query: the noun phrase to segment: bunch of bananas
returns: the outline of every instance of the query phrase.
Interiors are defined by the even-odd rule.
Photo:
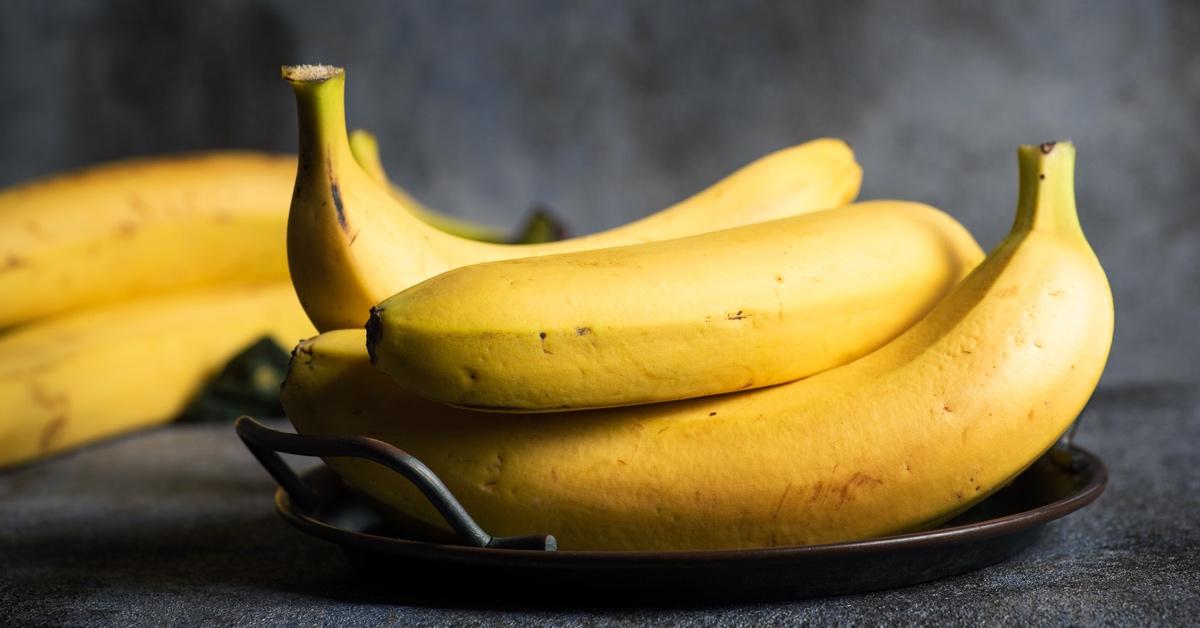
[[[301,434],[373,436],[403,448],[429,465],[484,527],[501,536],[552,531],[563,549],[649,550],[769,547],[860,539],[935,526],[970,507],[1010,481],[1050,447],[1075,419],[1098,382],[1112,342],[1113,310],[1108,282],[1079,225],[1073,191],[1074,147],[1065,142],[1021,147],[1018,211],[1009,236],[986,257],[964,227],[933,207],[898,201],[852,202],[861,174],[845,144],[825,139],[769,155],[672,208],[613,231],[549,244],[503,247],[454,239],[416,222],[352,157],[343,112],[344,72],[330,66],[291,66],[283,71],[296,93],[300,118],[299,170],[288,227],[288,254],[294,288],[320,335],[298,344],[281,395],[286,413]],[[326,461],[351,486],[398,519],[446,529],[441,517],[405,479],[372,463],[334,457]]]
[[[845,142],[825,138],[769,154],[680,203],[628,225],[584,237],[546,243],[547,224],[535,216],[519,239],[435,213],[386,180],[372,136],[346,132],[343,70],[328,66],[288,66],[282,72],[298,97],[299,158],[230,153],[109,165],[0,192],[0,465],[17,463],[116,433],[169,420],[233,353],[263,334],[296,345],[280,401],[301,434],[372,436],[401,446],[428,464],[483,526],[501,536],[552,531],[563,549],[693,549],[768,547],[859,539],[936,526],[1005,485],[1051,446],[1077,416],[1099,380],[1112,342],[1113,312],[1108,282],[1079,225],[1073,193],[1074,147],[1066,142],[1019,148],[1020,192],[1012,232],[987,257],[962,225],[936,208],[905,201],[855,202],[862,172]],[[446,529],[441,517],[407,481],[372,463],[336,457],[326,461],[351,486],[398,520]]]
[[[296,157],[245,152],[220,152],[201,155],[142,159],[103,165],[0,191],[0,416],[0,467],[27,462],[98,439],[173,419],[233,354],[266,334],[286,348],[314,332],[289,283],[285,248],[288,205],[296,174]],[[374,137],[362,130],[352,135],[353,156],[393,196],[396,207],[452,237],[505,242],[509,237],[495,229],[443,215],[422,206],[385,178]],[[516,240],[538,242],[554,238],[556,225],[546,215],[534,213]]]

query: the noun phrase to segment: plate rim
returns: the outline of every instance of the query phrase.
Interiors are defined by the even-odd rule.
[[[1022,532],[1064,517],[1092,503],[1104,492],[1108,481],[1108,466],[1095,454],[1079,446],[1071,445],[1070,451],[1073,462],[1090,471],[1089,481],[1066,496],[1035,508],[991,519],[944,528],[898,534],[853,541],[797,546],[692,550],[571,550],[547,551],[477,547],[421,541],[373,534],[344,529],[298,511],[282,487],[276,487],[274,498],[277,513],[290,524],[301,531],[340,546],[352,545],[357,548],[379,551],[381,547],[388,548],[388,553],[421,554],[449,559],[482,559],[563,563],[699,563],[838,558],[969,541],[980,541]],[[321,464],[300,474],[304,479],[321,472],[333,473],[327,465]]]

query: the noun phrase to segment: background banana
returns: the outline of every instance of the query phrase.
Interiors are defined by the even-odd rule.
[[[207,379],[247,343],[269,332],[285,347],[314,332],[286,280],[286,225],[288,201],[295,181],[295,157],[243,152],[221,152],[186,156],[147,158],[107,164],[0,191],[0,328],[16,325],[0,336],[0,465],[22,462],[113,434],[173,419]],[[541,241],[555,234],[538,216],[527,234]],[[419,218],[438,222],[439,214],[419,206]],[[379,167],[376,146],[362,155]],[[451,226],[470,231],[473,223],[455,220]]]
[[[539,411],[604,407],[682,399],[789,382],[849,362],[883,345],[917,321],[984,257],[977,243],[955,219],[929,206],[899,201],[876,201],[666,241],[472,265],[438,275],[387,299],[373,309],[367,327],[367,348],[376,366],[416,392],[435,401],[486,410]]]
[[[286,278],[286,202],[295,177],[295,157],[229,152],[165,158],[148,158],[111,163],[0,191],[0,328],[60,312],[129,299],[136,296],[233,283],[247,284]]]
[[[381,161],[378,142],[374,135],[364,129],[356,129],[349,134],[349,146],[355,162],[378,184],[388,188],[393,198],[413,215],[432,227],[453,235],[477,241],[513,244],[530,244],[554,241],[563,238],[563,229],[545,210],[535,208],[523,224],[512,235],[488,225],[437,212],[426,207],[400,187],[392,183],[388,177]]]
[[[299,345],[281,396],[288,415],[300,433],[368,435],[394,443],[427,462],[486,529],[497,534],[554,533],[562,549],[680,549],[758,547],[860,539],[932,526],[969,507],[1009,481],[1055,442],[1081,410],[1099,380],[1112,339],[1113,311],[1108,283],[1078,224],[1073,191],[1074,147],[1063,143],[1020,148],[1021,191],[1013,229],[1001,245],[920,322],[879,350],[849,364],[796,382],[763,389],[661,404],[528,417],[456,409],[423,400],[372,367],[363,348],[364,332],[349,330],[324,334]],[[435,525],[442,522],[415,489],[398,476],[366,461],[326,460],[352,486],[395,511]]]
[[[287,278],[286,231],[288,204],[296,178],[296,157],[250,152],[227,151],[202,154],[133,159],[95,166],[0,191],[0,328],[85,306],[112,303],[144,295],[221,285],[260,283]],[[451,230],[465,237],[496,237],[504,241],[505,236],[483,225],[444,215],[419,205],[400,187],[391,186],[392,193],[406,202],[401,207],[436,228]],[[562,232],[548,215],[535,212],[515,237],[517,241],[543,242],[559,238]],[[381,180],[387,181],[378,158],[378,145],[360,138],[355,156],[365,160]]]
[[[29,325],[0,337],[0,466],[21,463],[105,437],[170,421],[231,356],[265,334],[287,347],[314,332],[286,281],[257,286],[229,287],[160,296],[101,308],[87,309]]]
[[[837,140],[819,140],[768,155],[687,200],[644,219],[594,235],[538,245],[510,246],[469,241],[434,229],[420,222],[354,161],[347,137],[344,108],[344,71],[328,66],[287,66],[282,75],[295,89],[300,123],[300,163],[288,226],[288,265],[301,302],[319,330],[360,327],[366,322],[369,308],[385,298],[434,275],[462,266],[485,261],[599,248],[674,238],[842,205],[854,199],[861,181],[861,171],[847,145]]]

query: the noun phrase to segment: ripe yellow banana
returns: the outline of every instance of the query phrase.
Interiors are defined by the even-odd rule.
[[[288,206],[296,176],[295,156],[230,151],[193,155],[134,159],[101,165],[0,191],[0,328],[85,306],[104,304],[150,294],[235,283],[248,284],[287,278],[286,229]],[[467,237],[491,237],[488,227],[445,216],[422,206],[394,185],[393,192],[417,218]],[[360,146],[355,156],[380,169],[377,146]],[[543,242],[550,232],[536,224],[528,234]]]
[[[1106,277],[1080,229],[1073,200],[1073,146],[1061,143],[1020,148],[1021,191],[1013,229],[1003,243],[921,321],[881,349],[849,364],[790,384],[685,401],[563,414],[521,416],[456,409],[423,400],[372,367],[363,348],[364,332],[349,330],[324,334],[297,347],[282,396],[286,412],[301,434],[364,434],[393,443],[427,462],[486,529],[495,534],[554,533],[563,549],[689,549],[779,546],[860,539],[932,526],[969,507],[1012,479],[1052,445],[1076,417],[1095,388],[1107,358],[1113,331],[1112,299]],[[328,462],[353,487],[399,513],[446,527],[417,491],[400,477],[369,462],[332,458]]]
[[[542,411],[604,407],[675,400],[760,387],[796,380],[861,357],[900,334],[923,316],[984,257],[977,243],[955,219],[929,206],[899,201],[876,201],[672,240],[531,258],[496,261],[453,269],[394,295],[374,308],[367,326],[367,348],[376,366],[426,398],[453,405],[496,411]]]
[[[387,176],[380,157],[377,139],[369,132],[360,129],[349,133],[349,145],[353,158],[370,178],[381,186],[388,187],[397,204],[403,206],[413,215],[432,227],[457,236],[474,240],[501,243],[507,240],[507,234],[488,226],[436,212],[426,207],[409,194],[402,188],[393,185]]]
[[[174,417],[211,377],[235,354],[257,338],[269,334],[285,347],[314,333],[289,284],[280,282],[265,285],[223,288],[154,297],[103,308],[89,309],[27,325],[0,337],[0,466],[22,463],[112,435],[165,422]]]
[[[441,213],[427,208],[404,190],[390,181],[383,167],[376,137],[366,130],[358,129],[349,134],[349,145],[354,160],[374,182],[390,189],[391,194],[398,204],[405,206],[409,212],[430,226],[456,236],[477,241],[510,244],[528,244],[554,241],[563,238],[561,229],[548,214],[535,208],[522,227],[517,230],[513,236],[487,225]]]
[[[354,162],[347,138],[344,109],[344,71],[327,66],[287,66],[282,75],[295,88],[300,122],[300,165],[288,226],[288,258],[294,285],[309,316],[320,330],[361,327],[366,321],[370,307],[405,288],[453,268],[479,262],[615,246],[674,238],[842,205],[854,199],[861,180],[861,171],[847,145],[837,140],[818,140],[774,153],[751,164],[704,191],[666,210],[616,229],[584,237],[537,245],[511,246],[469,241],[435,230],[419,221]]]
[[[0,328],[48,315],[148,294],[238,282],[246,284],[286,278],[286,207],[295,176],[295,157],[228,152],[165,158],[146,158],[107,164],[0,191]]]

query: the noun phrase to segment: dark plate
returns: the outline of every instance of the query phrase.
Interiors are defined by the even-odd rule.
[[[340,545],[360,574],[398,597],[553,604],[584,603],[607,605],[667,604],[705,604],[796,599],[888,589],[957,575],[1005,560],[1035,543],[1047,524],[1090,503],[1103,492],[1108,474],[1103,462],[1088,451],[1074,447],[1044,456],[1007,487],[939,529],[856,542],[754,550],[650,552],[544,551],[482,548],[409,540],[343,485],[333,472],[323,465],[303,475],[317,499],[312,509],[298,509],[283,488],[276,491],[276,507],[282,516],[301,531]]]

